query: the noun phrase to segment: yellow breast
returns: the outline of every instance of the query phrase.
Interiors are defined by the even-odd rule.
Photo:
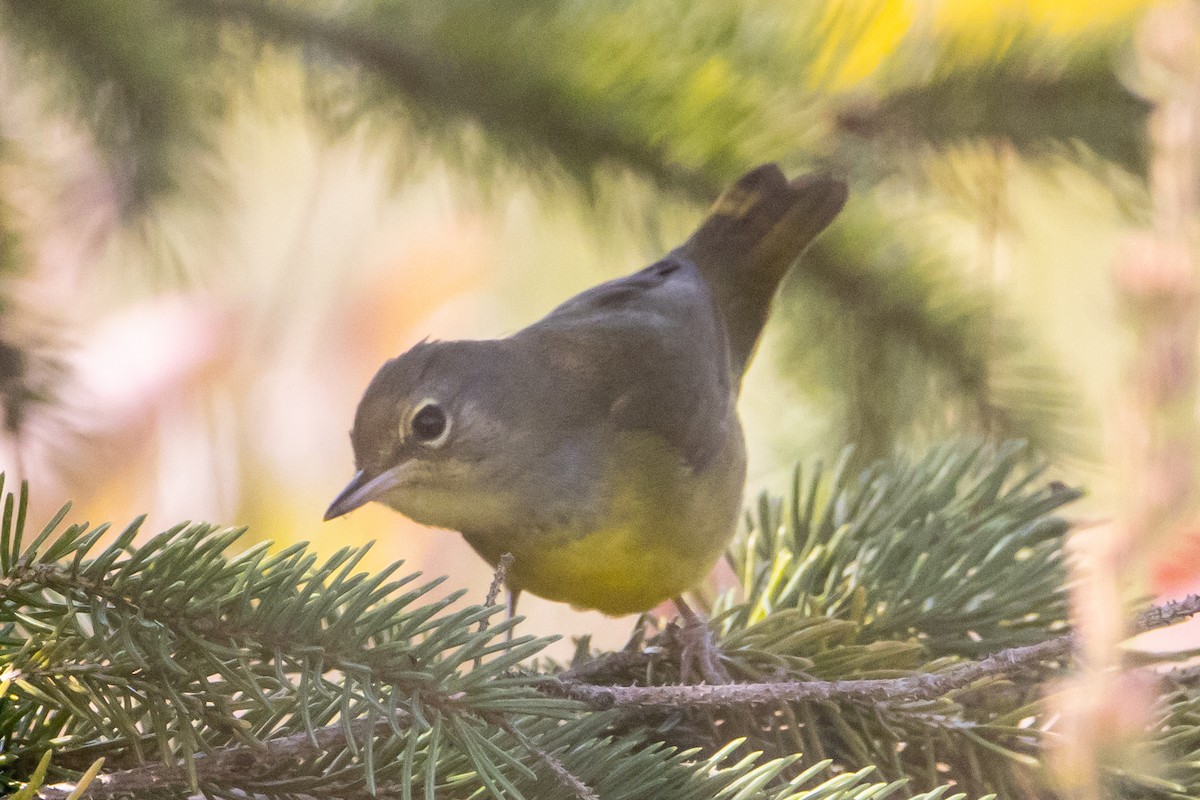
[[[649,609],[666,599],[673,597],[699,583],[711,569],[722,548],[699,546],[692,553],[681,553],[677,548],[647,543],[643,530],[625,527],[595,531],[581,538],[542,547],[516,556],[513,567],[513,583],[540,596],[613,615],[631,613]]]
[[[740,430],[733,430],[722,453],[702,473],[695,472],[658,441],[632,434],[619,443],[613,466],[604,477],[605,497],[600,513],[586,520],[573,520],[560,530],[516,528],[502,537],[468,536],[468,541],[493,564],[506,551],[515,556],[509,571],[510,585],[546,598],[614,615],[643,611],[698,584],[712,568],[734,533],[745,472]]]

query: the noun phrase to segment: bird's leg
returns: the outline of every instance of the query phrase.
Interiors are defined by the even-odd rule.
[[[707,684],[729,684],[731,680],[720,659],[720,652],[715,642],[707,621],[701,618],[684,600],[680,595],[672,599],[683,621],[679,634],[679,638],[682,646],[680,671],[681,679],[684,683],[690,682],[694,666],[698,668],[699,675]]]

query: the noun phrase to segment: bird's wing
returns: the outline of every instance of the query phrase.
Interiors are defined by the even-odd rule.
[[[695,265],[676,257],[669,257],[634,274],[596,286],[563,303],[542,320],[517,334],[539,353],[547,370],[556,376],[565,396],[581,395],[581,402],[594,409],[599,401],[608,421],[617,430],[646,430],[657,434],[679,451],[682,460],[695,469],[703,470],[720,449],[734,420],[734,398],[725,331],[711,295]]]
[[[846,184],[826,175],[812,174],[789,181],[774,163],[752,169],[724,193],[689,239],[657,263],[631,275],[596,286],[563,303],[542,320],[515,335],[530,352],[538,352],[543,374],[555,376],[557,397],[573,397],[589,419],[600,413],[620,430],[647,430],[657,433],[677,448],[685,462],[702,470],[719,451],[736,419],[733,408],[738,384],[764,324],[774,293],[785,273],[804,248],[839,212],[846,199]]]

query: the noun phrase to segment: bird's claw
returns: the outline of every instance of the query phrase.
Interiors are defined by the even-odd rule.
[[[676,603],[681,613],[682,622],[676,634],[680,647],[680,678],[683,683],[692,683],[697,674],[706,684],[715,685],[732,683],[730,677],[721,660],[721,652],[707,622],[700,617],[685,604]]]

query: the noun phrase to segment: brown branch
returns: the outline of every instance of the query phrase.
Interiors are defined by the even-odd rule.
[[[1179,686],[1189,686],[1200,682],[1200,664],[1187,667],[1182,667],[1171,670],[1165,673],[1163,677],[1167,680]]]
[[[723,706],[838,699],[905,702],[932,699],[985,677],[1009,673],[1028,665],[1061,658],[1070,651],[1071,638],[1068,634],[1034,645],[1006,650],[978,662],[933,674],[921,674],[903,678],[829,681],[792,681],[714,685],[680,685],[637,687],[616,687],[596,686],[568,681],[559,682],[553,689],[568,697],[584,701],[594,708],[603,709],[619,706]]]
[[[1200,612],[1200,594],[1193,594],[1181,599],[1156,606],[1151,606],[1139,613],[1133,622],[1133,631],[1140,633],[1162,627],[1166,627],[1182,621]]]
[[[239,746],[223,748],[212,753],[195,755],[193,761],[197,783],[222,782],[227,784],[245,781],[252,770],[264,775],[300,760],[322,755],[340,744],[346,744],[347,729],[340,723],[314,730],[266,740],[259,747]],[[188,773],[182,764],[153,764],[99,776],[78,796],[87,800],[106,800],[122,796],[140,796],[146,792],[183,788],[189,785]],[[348,732],[357,740],[392,728],[392,723],[386,720],[363,719],[353,721]],[[75,788],[69,785],[56,785],[42,788],[36,796],[41,800],[66,800]],[[406,728],[410,721],[402,710],[396,723]]]
[[[496,604],[501,586],[508,586],[508,571],[514,559],[512,554],[506,552],[501,556],[497,565],[490,585],[485,598],[485,605],[491,606]]]
[[[717,685],[621,686],[595,686],[568,679],[546,684],[544,690],[586,702],[596,710],[621,706],[639,706],[700,707],[789,703],[801,701],[841,699],[883,702],[908,702],[933,699],[984,678],[1006,675],[1037,664],[1061,660],[1069,654],[1073,643],[1073,634],[1066,634],[1037,644],[1006,649],[977,662],[951,668],[939,673],[914,675],[905,678],[831,681],[792,681]],[[1139,632],[1174,624],[1200,612],[1200,595],[1192,595],[1181,600],[1150,608],[1138,615],[1133,627]]]

